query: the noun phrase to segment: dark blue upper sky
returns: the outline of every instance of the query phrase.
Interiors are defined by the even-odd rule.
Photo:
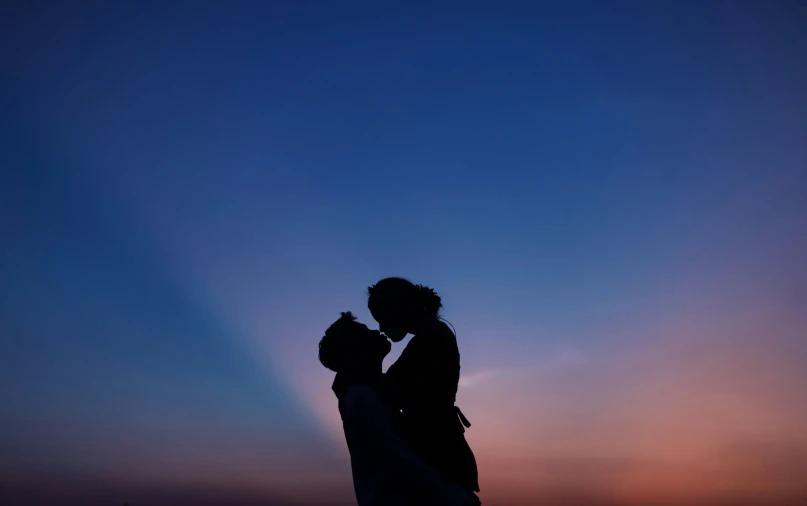
[[[620,337],[598,333],[603,325],[651,326],[691,307],[731,308],[764,292],[802,300],[807,150],[807,51],[804,6],[799,2],[464,2],[391,4],[379,2],[15,2],[0,14],[0,143],[1,253],[0,443],[33,466],[75,466],[108,470],[121,455],[182,455],[198,462],[197,442],[215,441],[215,454],[254,461],[258,470],[284,445],[332,457],[320,410],[330,377],[316,364],[315,340],[341,310],[352,309],[368,321],[363,290],[383,276],[403,275],[433,286],[445,297],[447,315],[463,334],[464,366],[470,371],[534,361],[557,345],[599,353]]]

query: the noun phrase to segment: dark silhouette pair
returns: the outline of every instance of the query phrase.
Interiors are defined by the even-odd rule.
[[[323,365],[337,373],[333,384],[350,453],[355,492],[360,506],[378,506],[392,504],[479,505],[479,500],[474,493],[479,491],[476,461],[464,435],[465,429],[471,425],[455,405],[460,369],[460,357],[455,334],[440,317],[441,299],[433,289],[398,278],[387,278],[368,288],[368,307],[381,331],[375,331],[358,322],[350,312],[346,312],[328,328],[319,345],[319,359]],[[414,334],[400,358],[382,374],[382,360],[391,350],[391,342],[400,342],[408,334]]]

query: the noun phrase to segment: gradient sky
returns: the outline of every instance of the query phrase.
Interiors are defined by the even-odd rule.
[[[366,308],[365,287],[393,274],[435,287],[445,301],[445,315],[458,330],[463,367],[458,403],[474,425],[466,434],[477,455],[484,504],[700,504],[741,499],[765,505],[807,502],[807,99],[807,8],[800,2],[721,2],[459,3],[394,5],[381,2],[98,2],[6,2],[0,9],[0,490],[19,505],[73,498],[83,504],[349,504],[353,498],[348,459],[328,372],[316,360],[316,343],[340,311],[349,309],[374,327]]]

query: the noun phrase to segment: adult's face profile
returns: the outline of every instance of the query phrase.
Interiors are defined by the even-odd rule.
[[[385,326],[387,327],[382,326],[382,330],[389,340],[396,343],[402,341],[406,337],[407,333],[405,330],[395,327]]]
[[[389,338],[389,340],[396,343],[402,341],[408,333],[403,324],[403,316],[399,311],[395,311],[384,307],[376,307],[371,310],[371,314],[379,325],[379,330]]]

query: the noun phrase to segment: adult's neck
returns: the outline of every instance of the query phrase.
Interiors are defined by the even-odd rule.
[[[409,334],[416,335],[426,333],[431,329],[432,329],[437,319],[435,316],[422,315],[415,320],[409,327],[408,332]]]

